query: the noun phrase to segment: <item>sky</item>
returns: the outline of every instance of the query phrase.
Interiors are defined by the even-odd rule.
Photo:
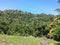
[[[0,0],[0,10],[10,9],[19,10],[30,12],[36,14],[44,13],[49,14],[54,14],[54,15],[58,14],[55,10],[54,12],[55,9],[60,7],[60,3],[56,3],[58,2],[55,0]]]

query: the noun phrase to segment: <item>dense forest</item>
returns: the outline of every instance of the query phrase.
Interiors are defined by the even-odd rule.
[[[55,36],[60,38],[60,29],[59,31],[60,27],[59,29],[60,26],[60,22],[59,24],[60,17],[59,16],[55,16],[51,14],[43,14],[45,13],[38,14],[34,14],[29,12],[25,12],[18,10],[7,10],[1,11],[0,9],[0,34],[12,35],[25,36],[32,36],[36,37],[47,36],[48,37],[49,36],[53,38],[55,37]],[[55,32],[54,33],[54,31],[55,31]],[[52,33],[53,33],[53,34],[52,35]]]

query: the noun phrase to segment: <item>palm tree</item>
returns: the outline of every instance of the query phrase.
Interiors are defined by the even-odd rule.
[[[59,14],[60,16],[60,8],[58,8],[54,11],[57,11]]]
[[[60,0],[55,0],[59,3],[60,3]]]

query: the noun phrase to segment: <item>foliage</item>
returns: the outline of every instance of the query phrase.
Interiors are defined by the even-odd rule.
[[[40,36],[47,35],[47,34],[49,30],[48,26],[53,20],[55,16],[54,15],[41,13],[42,14],[34,14],[27,12],[25,12],[17,10],[3,10],[5,11],[0,11],[0,34],[14,35],[25,36],[27,36],[32,35],[36,37],[36,36]]]
[[[50,26],[52,27],[50,27],[51,29],[49,33],[50,37],[51,37],[56,40],[60,41],[60,15],[58,15]]]

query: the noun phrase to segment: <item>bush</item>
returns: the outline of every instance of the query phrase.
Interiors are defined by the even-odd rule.
[[[60,43],[55,43],[55,45],[60,45]]]

